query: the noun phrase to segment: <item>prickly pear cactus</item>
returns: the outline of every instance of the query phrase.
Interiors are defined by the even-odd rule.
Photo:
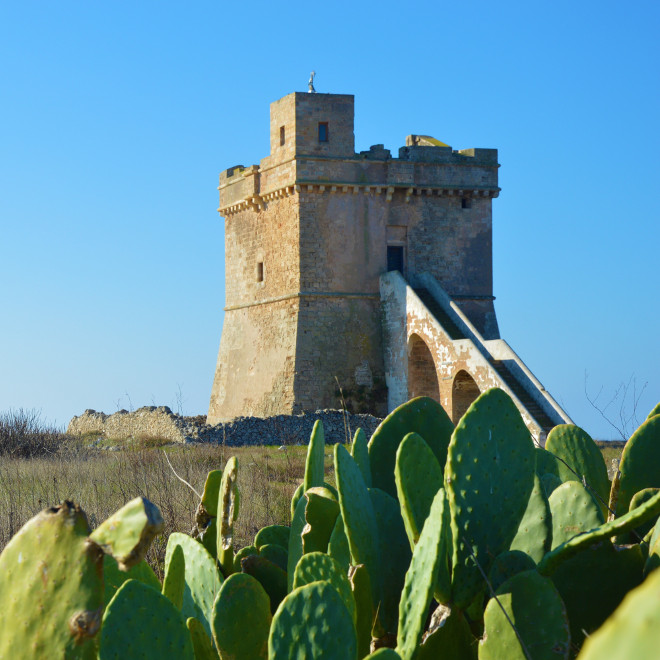
[[[405,528],[412,548],[416,544],[425,521],[428,516],[434,498],[439,489],[443,486],[443,471],[431,449],[422,437],[415,433],[410,433],[404,437],[396,453],[395,474],[395,482]]]
[[[112,598],[121,585],[129,579],[135,579],[144,583],[160,591],[161,587],[160,582],[147,562],[143,560],[127,571],[120,570],[116,561],[111,555],[104,555],[103,560],[104,588],[104,600],[105,604],[109,603]]]
[[[523,551],[537,563],[551,549],[553,538],[553,520],[550,505],[538,475],[534,474],[534,485],[528,501],[528,504],[515,536],[509,549]]]
[[[183,599],[185,587],[185,558],[182,546],[178,544],[174,546],[167,565],[162,588],[163,595],[167,597],[177,609],[181,610],[183,605]]]
[[[619,488],[616,509],[617,516],[621,516],[629,510],[630,502],[635,493],[650,487],[660,487],[660,415],[656,415],[646,420],[635,432],[625,445],[619,466],[620,474]]]
[[[201,544],[187,535],[180,533],[172,533],[169,538],[166,550],[165,565],[165,573],[167,574],[176,547],[180,546],[183,552],[185,563],[185,584],[181,611],[185,619],[192,617],[197,619],[203,624],[208,635],[211,636],[211,621],[214,602],[222,582],[222,578],[216,566],[216,562]]]
[[[193,617],[189,617],[186,621],[186,625],[190,634],[191,639],[193,646],[195,660],[219,660],[218,654],[207,634],[202,623]]]
[[[378,612],[378,620],[383,629],[392,635],[396,633],[398,617],[399,601],[404,584],[406,572],[411,560],[411,551],[397,500],[378,488],[370,488],[369,492],[376,520],[378,532],[381,573],[380,577],[382,588],[382,599]]]
[[[445,492],[441,488],[434,498],[429,515],[414,550],[411,562],[405,577],[405,582],[399,605],[399,618],[396,650],[404,660],[413,659],[424,631],[429,605],[432,599],[440,563],[443,528],[443,519],[447,522],[442,510],[447,506]]]
[[[255,555],[248,555],[242,562],[242,571],[254,577],[261,585],[269,597],[271,612],[274,613],[280,603],[287,594],[287,575],[285,571],[264,557]]]
[[[343,520],[340,513],[337,517],[328,545],[327,553],[341,565],[343,569],[347,572],[351,561],[350,550],[344,528]]]
[[[267,544],[261,546],[258,554],[276,565],[285,571],[287,570],[288,558],[287,550],[281,546],[276,544]]]
[[[373,625],[375,618],[368,571],[364,565],[359,565],[350,567],[349,578],[356,607],[356,616],[355,625],[357,638],[358,658],[362,658],[369,654]]]
[[[467,660],[477,660],[478,645],[477,640],[472,634],[468,624],[462,612],[444,605],[439,605],[432,615],[430,625],[416,656],[416,660],[437,660],[441,658]]]
[[[320,487],[324,485],[324,473],[325,445],[323,423],[318,419],[314,425],[309,442],[303,484],[303,493],[314,487]]]
[[[446,488],[451,511],[453,548],[452,596],[454,604],[465,608],[486,585],[476,563],[487,573],[493,558],[510,547],[525,512],[534,483],[535,460],[534,447],[529,433],[514,403],[506,393],[498,389],[491,389],[481,394],[472,404],[455,429],[449,447],[445,473]]]
[[[369,574],[374,605],[379,604],[382,598],[380,545],[377,522],[371,498],[358,467],[346,449],[338,443],[335,447],[334,459],[340,507],[353,564],[364,564]]]
[[[570,625],[572,643],[578,649],[586,636],[597,630],[618,606],[627,592],[640,584],[642,580],[644,560],[639,546],[635,545],[628,548],[615,548],[608,539],[585,549],[567,561],[561,564],[551,577],[561,596],[566,608]]]
[[[362,474],[365,484],[369,489],[372,485],[372,481],[368,445],[365,435],[361,428],[358,428],[354,437],[351,449],[351,454],[359,468]]]
[[[649,413],[649,414],[646,419],[650,419],[650,418],[660,414],[660,401]]]
[[[323,487],[314,487],[306,491],[304,497],[307,501],[305,508],[305,526],[302,532],[302,544],[303,554],[317,551],[326,552],[330,538],[339,514],[339,504],[335,495],[329,490]]]
[[[536,466],[535,470],[540,479],[544,474],[553,474],[557,476],[559,475],[559,462],[556,456],[546,449],[536,446],[535,451]]]
[[[588,488],[598,503],[605,516],[609,497],[610,485],[605,464],[602,453],[591,437],[582,429],[572,424],[563,424],[554,427],[549,433],[546,444],[546,449],[558,458],[557,464],[559,477],[565,482],[571,480],[586,483]]]
[[[511,550],[498,555],[495,559],[491,567],[489,574],[489,579],[491,588],[496,591],[502,584],[515,575],[524,571],[535,569],[536,565],[534,561],[529,555],[522,551],[518,550]]]
[[[283,600],[273,618],[269,639],[269,660],[296,660],[300,658],[313,658],[317,660],[357,660],[357,646],[355,628],[352,618],[341,597],[334,587],[328,581],[317,581],[294,590]]]
[[[435,455],[440,466],[444,467],[449,442],[454,427],[449,417],[440,404],[428,397],[417,397],[398,407],[383,420],[372,436],[369,442],[369,454],[373,487],[380,488],[396,498],[396,487],[394,473],[397,451],[400,443],[407,434],[413,432],[418,433],[427,443]]]
[[[600,629],[596,631],[587,639],[579,656],[579,660],[609,660],[617,658],[656,658],[660,647],[660,607],[658,607],[658,593],[660,593],[660,571],[656,571],[646,579],[644,583],[629,593],[613,614]]]
[[[550,508],[552,513],[552,547],[555,548],[577,535],[597,528],[605,522],[600,507],[589,491],[578,481],[566,481],[552,493],[549,499]]]
[[[169,600],[156,590],[136,580],[129,580],[122,585],[106,608],[100,637],[99,660],[123,660],[127,658],[147,658],[158,660],[165,658],[180,658],[184,660],[194,660],[194,653],[191,639],[184,616]]]
[[[536,570],[530,570],[518,574],[506,581],[496,592],[497,600],[493,598],[489,601],[484,614],[485,632],[479,647],[479,660],[499,660],[503,658],[510,660],[555,660],[569,657],[570,635],[565,607],[559,594],[550,580],[539,575]]]
[[[268,656],[268,638],[271,621],[270,603],[268,596],[259,582],[250,575],[238,573],[231,576],[223,583],[215,603],[213,613],[213,633],[221,658],[248,658],[256,660],[261,659],[265,660]]]
[[[145,498],[139,496],[127,504],[112,515],[90,534],[90,539],[102,548],[105,553],[114,556],[121,570],[127,570],[142,560],[156,535],[163,530],[164,524],[160,511],[155,505]]]
[[[608,522],[593,530],[573,537],[561,545],[546,554],[538,566],[539,572],[550,577],[560,565],[592,545],[628,532],[654,517],[660,514],[660,492],[649,500],[635,509],[620,517]]]
[[[339,564],[327,554],[320,552],[313,552],[302,556],[296,567],[293,584],[294,589],[318,581],[328,581],[335,588],[342,598],[354,621],[356,620],[356,604],[348,577]]]
[[[217,552],[217,558],[225,578],[233,572],[234,551],[233,544],[234,524],[239,512],[239,505],[240,499],[237,485],[238,471],[238,463],[236,457],[231,457],[227,462],[222,477],[219,493],[218,505],[216,546]]]
[[[279,525],[271,525],[261,529],[256,535],[254,541],[254,546],[258,549],[264,545],[271,544],[279,545],[285,549],[288,548],[290,533],[290,527]]]
[[[104,596],[102,566],[103,554],[99,547],[88,540],[89,528],[86,517],[82,510],[69,501],[41,512],[27,523],[10,541],[0,556],[0,658],[42,657],[95,658],[95,637],[100,630]]]

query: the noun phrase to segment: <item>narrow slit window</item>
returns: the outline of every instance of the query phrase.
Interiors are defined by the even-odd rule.
[[[319,142],[328,142],[329,140],[328,122],[319,122],[318,127],[318,138]]]
[[[257,282],[263,282],[264,280],[264,266],[263,261],[261,261],[257,263]]]
[[[280,129],[280,146],[283,146],[285,143],[285,126],[281,126]]]
[[[462,204],[461,204],[463,209],[467,209],[471,208],[472,204],[471,203],[471,199],[468,197],[463,197],[462,200]]]

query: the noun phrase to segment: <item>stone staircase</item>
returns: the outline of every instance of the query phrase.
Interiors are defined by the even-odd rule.
[[[504,361],[493,358],[484,347],[484,356],[492,367],[513,392],[527,411],[541,427],[546,434],[556,425],[548,415],[529,393],[527,389],[520,381],[516,374],[509,369]],[[427,288],[418,287],[413,289],[429,311],[437,320],[452,340],[467,339],[466,334],[460,329],[458,325],[444,309]]]

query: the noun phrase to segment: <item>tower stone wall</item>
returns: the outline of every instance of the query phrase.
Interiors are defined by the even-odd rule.
[[[446,146],[430,146],[411,135],[395,159],[381,144],[357,154],[354,149],[354,100],[352,95],[293,93],[271,104],[270,133],[271,153],[257,166],[235,166],[220,174],[220,214],[225,217],[226,289],[225,317],[208,418],[209,423],[226,421],[240,415],[268,415],[342,406],[338,388],[356,411],[384,415],[387,407],[379,277],[393,268],[391,260],[396,256],[403,276],[415,287],[419,273],[428,273],[436,279],[486,339],[499,338],[492,293],[492,198],[499,194],[497,151],[492,149],[453,150]]]

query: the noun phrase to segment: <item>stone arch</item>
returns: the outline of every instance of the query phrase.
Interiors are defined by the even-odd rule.
[[[440,390],[439,383],[434,361],[430,350],[424,340],[414,333],[409,339],[408,344],[408,394],[409,398],[421,396],[426,396],[440,402]]]
[[[454,424],[457,424],[474,400],[479,396],[480,392],[478,385],[469,373],[464,370],[460,370],[455,377],[452,386],[452,420]]]

